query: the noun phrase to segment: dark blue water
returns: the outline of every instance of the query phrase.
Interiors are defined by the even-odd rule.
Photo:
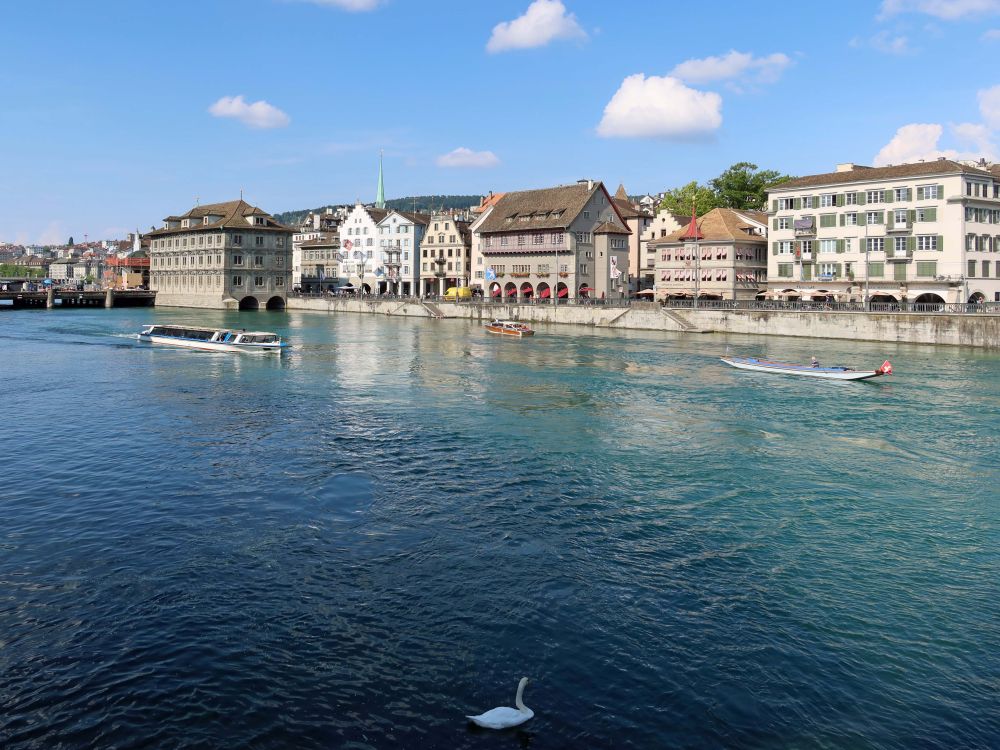
[[[472,324],[369,316],[122,310],[0,312],[0,403],[3,454],[0,511],[0,746],[7,748],[147,747],[448,748],[986,748],[1000,745],[1000,356],[971,349],[547,328],[532,340],[497,341]],[[126,336],[153,319],[278,329],[295,347],[286,358],[220,355],[138,345]],[[873,383],[810,382],[733,370],[717,362],[729,343],[734,353],[875,367],[888,356],[898,374]],[[519,677],[533,677],[524,698],[537,717],[520,729],[497,734],[468,727],[462,715],[510,704]]]

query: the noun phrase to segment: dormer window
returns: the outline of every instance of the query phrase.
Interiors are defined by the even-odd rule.
[[[190,224],[190,220],[188,219],[183,219],[181,222],[181,227],[184,228],[188,228]]]

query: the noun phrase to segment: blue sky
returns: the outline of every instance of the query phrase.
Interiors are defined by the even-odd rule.
[[[386,195],[472,193],[541,187],[591,176],[634,193],[659,191],[694,179],[705,181],[740,159],[795,175],[829,171],[837,162],[896,163],[926,156],[995,157],[1000,120],[1000,0],[889,0],[791,3],[673,2],[614,4],[596,0],[429,0],[174,0],[168,3],[133,0],[39,0],[5,4],[0,29],[0,96],[0,242],[44,242],[119,237],[136,226],[144,231],[167,215],[240,195],[270,212],[374,198],[379,148],[385,149]]]

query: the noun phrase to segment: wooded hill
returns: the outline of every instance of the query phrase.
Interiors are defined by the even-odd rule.
[[[405,211],[415,211],[423,213],[439,210],[447,210],[466,209],[470,207],[480,205],[481,195],[428,195],[426,196],[412,196],[394,199],[385,201],[388,208]],[[316,213],[337,207],[331,204],[311,209],[292,210],[274,214],[274,218],[280,223],[291,226],[296,226],[301,223],[310,212]]]

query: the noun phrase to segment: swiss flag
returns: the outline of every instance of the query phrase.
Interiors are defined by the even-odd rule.
[[[891,375],[893,371],[891,364],[887,359],[880,368],[880,372],[884,375]]]

